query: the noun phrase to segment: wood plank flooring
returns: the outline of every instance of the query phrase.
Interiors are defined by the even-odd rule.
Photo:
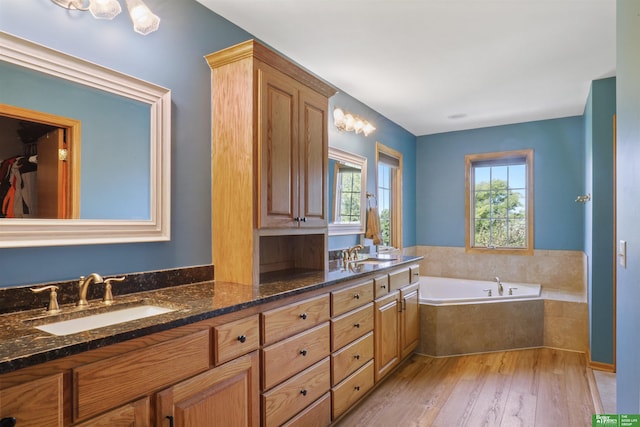
[[[589,427],[594,408],[589,387],[587,362],[584,354],[544,348],[540,348],[442,358],[415,355],[395,372],[361,403],[336,425],[342,427],[361,426],[398,427],[527,426],[539,427],[560,426]]]

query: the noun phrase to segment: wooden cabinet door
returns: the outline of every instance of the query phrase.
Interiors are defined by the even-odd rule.
[[[327,227],[327,222],[325,196],[326,195],[328,158],[327,115],[328,105],[327,98],[311,90],[301,86],[299,94],[299,159],[300,163],[299,174],[300,191],[299,207],[300,227]]]
[[[258,228],[285,228],[298,227],[298,194],[299,190],[298,173],[298,95],[299,85],[292,79],[280,72],[262,64],[258,71],[259,87],[258,94],[259,116],[258,121],[259,125],[260,175],[259,196],[261,198]]]
[[[16,426],[22,427],[63,426],[63,381],[62,374],[58,374],[0,390],[0,418],[16,418]]]
[[[396,291],[375,301],[374,336],[375,381],[377,382],[390,372],[400,362],[399,321],[399,292]]]
[[[157,393],[157,414],[156,421],[158,426],[169,427],[239,427],[258,426],[260,422],[259,391],[258,352],[253,352],[200,374]]]
[[[401,327],[401,357],[402,359],[409,355],[417,346],[419,338],[419,294],[418,283],[401,289]]]
[[[37,218],[54,219],[61,219],[72,218],[69,189],[68,161],[60,159],[60,150],[67,150],[62,129],[57,129],[38,139],[38,167],[36,176],[37,184]]]

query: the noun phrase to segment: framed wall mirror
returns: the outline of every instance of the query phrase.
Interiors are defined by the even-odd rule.
[[[161,241],[170,239],[170,205],[171,95],[170,90],[5,33],[0,32],[0,162],[20,158],[23,163],[34,162],[37,176],[47,170],[43,138],[59,137],[61,145],[72,141],[72,146],[62,145],[54,151],[64,165],[58,172],[64,185],[59,185],[59,193],[44,192],[58,207],[58,212],[46,213],[30,207],[0,214],[0,247],[24,247]],[[38,143],[21,140],[25,133]]]
[[[329,146],[328,178],[329,198],[329,235],[362,234],[365,230],[366,186],[367,161],[365,157]]]

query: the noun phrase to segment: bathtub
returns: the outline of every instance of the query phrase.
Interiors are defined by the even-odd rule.
[[[544,300],[541,296],[541,288],[540,284],[503,282],[504,294],[499,296],[496,282],[422,276],[419,280],[420,284],[419,305],[421,336],[416,352],[436,357],[524,348],[541,347],[544,342]],[[488,296],[486,289],[492,289],[492,296]],[[512,295],[509,295],[509,288],[517,288],[512,290]]]
[[[494,281],[485,281],[461,279],[426,276],[420,276],[420,303],[433,305],[458,304],[484,302],[493,302],[505,300],[540,298],[541,292],[541,287],[539,284],[508,282],[502,282],[504,291],[503,295],[499,295],[497,283]],[[491,297],[489,293],[487,290],[491,290]]]

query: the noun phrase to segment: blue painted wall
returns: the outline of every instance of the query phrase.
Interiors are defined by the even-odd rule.
[[[417,138],[416,161],[416,173],[417,185],[416,202],[418,214],[416,222],[417,245],[465,247],[465,154],[505,151],[530,148],[534,149],[534,189],[535,193],[534,244],[536,249],[559,250],[584,250],[584,207],[574,202],[576,196],[584,193],[584,162],[585,156],[583,118],[579,117],[564,118],[422,136]]]
[[[367,191],[376,194],[376,167],[375,163],[376,141],[402,153],[403,159],[403,247],[415,246],[416,242],[416,204],[414,196],[416,185],[416,137],[412,134],[347,94],[340,92],[330,99],[330,107],[331,117],[334,108],[340,108],[365,119],[375,126],[376,130],[366,138],[363,134],[340,131],[334,125],[329,125],[329,145],[347,151],[361,155],[367,158]],[[359,236],[353,235],[351,236],[337,236],[329,238],[329,249],[341,249],[359,242]]]
[[[585,252],[588,258],[588,285],[589,301],[598,301],[590,306],[590,342],[591,360],[610,364],[614,363],[614,239],[614,163],[613,116],[615,115],[616,103],[615,91],[616,85],[615,77],[593,81],[585,110],[585,194],[591,194],[592,200],[584,205],[585,215]]]
[[[617,135],[617,239],[627,240],[627,268],[617,267],[617,407],[618,413],[640,414],[640,363],[638,359],[640,352],[640,310],[638,305],[640,301],[640,135],[640,51],[638,47],[640,40],[640,3],[636,0],[617,0],[617,85],[616,89]]]

